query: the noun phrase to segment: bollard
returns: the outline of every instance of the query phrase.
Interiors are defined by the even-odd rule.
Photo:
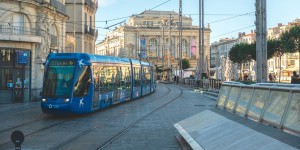
[[[15,150],[21,150],[21,145],[24,140],[24,135],[21,131],[18,130],[14,131],[11,135],[11,140],[15,145]]]

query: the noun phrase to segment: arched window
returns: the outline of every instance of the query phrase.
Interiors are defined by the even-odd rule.
[[[157,40],[155,38],[151,38],[149,41],[149,45],[148,49],[147,53],[148,52],[147,56],[152,57],[157,57],[158,56],[157,53],[158,48],[157,44]]]
[[[30,23],[28,17],[23,14],[19,13],[13,13],[5,19],[4,20],[1,24],[2,33],[19,34],[24,34],[31,35],[32,33],[31,29],[30,28]]]

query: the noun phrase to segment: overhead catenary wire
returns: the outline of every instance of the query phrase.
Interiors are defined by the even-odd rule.
[[[250,13],[238,14],[204,14],[207,15],[212,15],[225,16],[236,15],[231,17],[230,17],[214,21],[210,22],[210,24],[219,22],[227,20],[234,18],[235,18],[248,15],[253,15],[254,12],[248,12]],[[63,21],[66,19],[63,19],[59,21],[55,21],[55,20],[48,17],[43,17],[39,15],[36,15],[24,13],[7,9],[1,8],[0,9],[1,10],[3,10],[17,13],[21,13],[26,15],[35,16],[39,16],[46,19],[50,20],[54,22],[63,23]],[[133,15],[122,17],[120,17],[108,20],[99,21],[95,20],[95,22],[109,22],[126,18],[141,15],[139,14],[135,15]],[[213,38],[220,37],[220,36],[228,34],[245,29],[252,27],[254,26],[249,26],[251,27],[248,27],[236,30],[222,34],[212,37],[210,38]],[[164,2],[159,4],[156,6],[148,10],[153,10],[171,1],[172,0],[168,0]],[[93,27],[96,29],[102,29],[106,30],[113,31],[113,30],[108,29],[104,27],[96,26]],[[80,24],[80,22],[86,22],[84,21],[76,21],[75,25],[86,25],[84,24]],[[186,15],[200,15],[198,14],[183,14]],[[74,23],[71,21],[67,21],[64,23]],[[98,35],[102,36],[106,36],[106,35],[98,33]],[[19,22],[21,23],[25,23],[24,20],[23,22]],[[75,28],[78,29],[83,29],[81,28]],[[98,39],[97,41],[102,41]],[[33,23],[35,22],[31,22],[29,23]],[[67,27],[69,26],[67,25],[66,25]],[[134,36],[133,34],[132,36]]]
[[[232,31],[225,33],[212,37],[211,38],[211,39],[219,37],[225,35],[229,34],[242,30],[250,28],[255,26],[256,25],[252,25],[247,27],[242,28]]]

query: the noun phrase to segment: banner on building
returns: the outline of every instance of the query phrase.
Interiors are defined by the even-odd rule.
[[[140,41],[140,58],[146,59],[145,58],[147,57],[146,52],[146,39],[145,38],[141,38]]]
[[[196,43],[196,39],[192,39],[191,42],[191,58],[196,58],[196,47],[197,49]]]
[[[29,51],[18,51],[18,64],[26,64],[24,65],[28,64],[29,58]]]

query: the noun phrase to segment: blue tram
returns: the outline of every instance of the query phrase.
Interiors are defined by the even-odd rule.
[[[109,106],[115,104],[138,98],[156,91],[155,73],[153,65],[150,63],[132,59],[88,54],[80,53],[53,53],[48,55],[45,64],[45,71],[43,85],[41,107],[43,112],[46,113],[58,114],[65,113],[82,114],[92,112]]]

